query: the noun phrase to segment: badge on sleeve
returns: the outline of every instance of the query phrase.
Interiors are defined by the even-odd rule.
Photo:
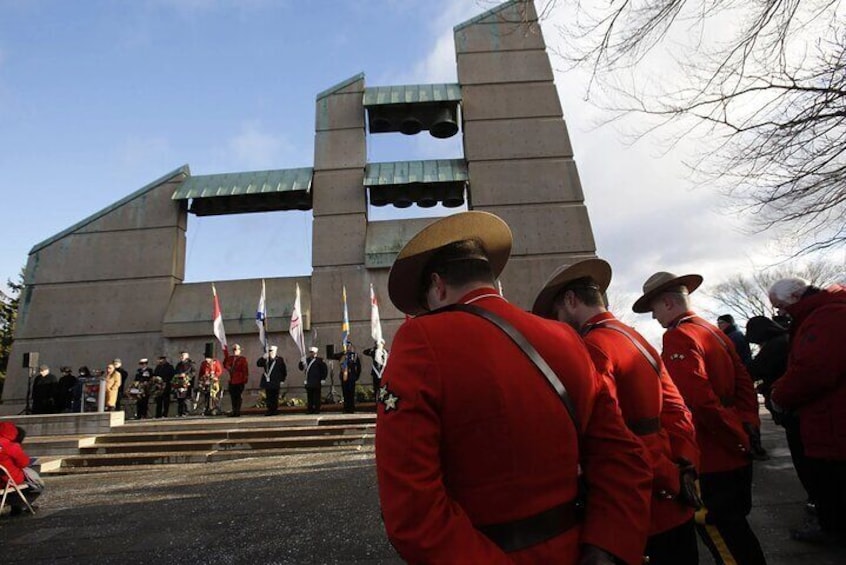
[[[378,397],[378,401],[384,405],[386,413],[398,409],[398,404],[401,399],[388,389],[387,385],[380,386]]]

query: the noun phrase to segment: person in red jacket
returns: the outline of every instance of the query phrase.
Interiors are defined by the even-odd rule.
[[[23,470],[30,465],[30,459],[19,443],[23,440],[19,436],[22,432],[12,422],[4,421],[0,423],[0,464],[8,470],[11,477],[19,486],[27,485],[27,488],[22,491],[31,505],[43,490],[39,486],[27,484],[27,478]],[[10,493],[7,497],[7,502],[11,508],[13,515],[20,514],[24,508],[23,503],[16,494]],[[0,471],[1,486],[5,486],[7,477]]]
[[[211,357],[206,357],[200,366],[199,372],[197,376],[197,385],[195,388],[197,394],[194,409],[196,411],[202,397],[204,407],[203,415],[212,415],[218,413],[218,394],[220,390],[220,377],[224,371],[220,361]]]
[[[759,437],[760,424],[757,397],[751,380],[731,341],[724,333],[691,310],[689,296],[702,282],[702,276],[693,274],[679,277],[671,273],[660,272],[651,276],[643,285],[643,294],[633,305],[634,313],[652,312],[652,316],[667,330],[663,337],[662,358],[671,377],[692,413],[698,443],[701,451],[700,486],[705,509],[697,514],[697,530],[718,563],[733,562],[741,565],[766,563],[762,549],[746,518],[751,509],[752,466],[750,448],[753,437]]]
[[[568,326],[538,317],[508,303],[495,289],[495,281],[509,258],[512,240],[510,229],[498,216],[473,210],[440,219],[417,234],[399,253],[389,274],[388,293],[396,308],[411,316],[398,330],[381,385],[377,410],[376,459],[381,508],[388,537],[403,559],[411,563],[552,563],[570,565],[641,564],[648,530],[652,475],[643,447],[625,426],[616,404],[577,334]],[[553,369],[546,376],[500,327],[479,313],[510,323]],[[567,390],[558,394],[549,387],[553,380]],[[580,470],[586,487],[586,498],[580,497]]]
[[[816,501],[818,517],[821,531],[795,530],[791,532],[793,538],[802,541],[846,541],[846,350],[843,346],[846,333],[846,288],[838,284],[824,290],[813,286],[803,279],[789,278],[775,282],[769,292],[771,304],[791,316],[791,345],[786,373],[772,385],[771,400],[775,409],[798,411],[801,437],[805,448],[806,464],[813,490],[811,494]]]
[[[232,410],[228,415],[232,417],[240,417],[242,402],[242,395],[249,377],[249,364],[246,358],[241,355],[241,346],[238,344],[233,344],[233,355],[226,354],[223,365],[230,373],[229,389],[231,400]]]
[[[546,283],[535,300],[532,311],[537,315],[569,324],[581,334],[597,369],[604,378],[618,403],[627,426],[637,436],[647,452],[654,474],[650,529],[646,552],[650,565],[694,565],[698,563],[698,550],[693,516],[700,503],[695,484],[699,454],[691,414],[668,374],[657,351],[634,329],[622,323],[606,308],[603,297],[611,280],[611,266],[601,259],[589,259],[559,268]]]

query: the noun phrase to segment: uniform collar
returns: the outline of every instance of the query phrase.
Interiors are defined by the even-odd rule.
[[[489,298],[494,298],[504,300],[497,290],[492,287],[485,286],[472,290],[460,298],[456,303],[463,304],[467,304],[474,303],[480,300],[485,300]]]
[[[677,327],[681,323],[687,319],[695,317],[697,315],[692,311],[688,310],[671,321],[668,327],[670,329]]]

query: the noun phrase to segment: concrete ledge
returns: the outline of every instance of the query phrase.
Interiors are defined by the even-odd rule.
[[[120,426],[124,424],[124,411],[98,413],[31,415],[5,416],[0,417],[0,421],[10,421],[25,429],[28,436],[83,436],[109,433],[113,426]]]

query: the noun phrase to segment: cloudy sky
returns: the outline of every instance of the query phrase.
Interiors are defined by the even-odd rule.
[[[15,278],[32,246],[185,163],[197,174],[308,166],[313,162],[315,94],[362,71],[368,86],[456,81],[452,27],[495,4],[485,0],[148,0],[126,1],[0,0],[0,193],[3,205],[3,234],[0,238],[0,280]],[[586,77],[583,73],[556,71],[556,78],[600,254],[616,269],[611,295],[634,298],[643,280],[657,270],[702,273],[709,282],[784,259],[790,247],[770,234],[751,236],[741,215],[731,213],[724,197],[707,187],[693,188],[683,162],[695,154],[696,141],[686,141],[669,150],[657,135],[631,145],[624,142],[627,124],[596,127],[606,114],[585,100]],[[310,273],[310,214],[284,213],[189,219],[187,282]],[[460,142],[431,144],[426,135],[408,139],[398,135],[375,136],[368,145],[369,161],[460,156]],[[569,16],[560,11],[543,23],[546,42],[555,49],[562,46],[555,19]],[[377,219],[391,217],[392,210],[379,209]],[[832,257],[843,262],[842,251]]]

